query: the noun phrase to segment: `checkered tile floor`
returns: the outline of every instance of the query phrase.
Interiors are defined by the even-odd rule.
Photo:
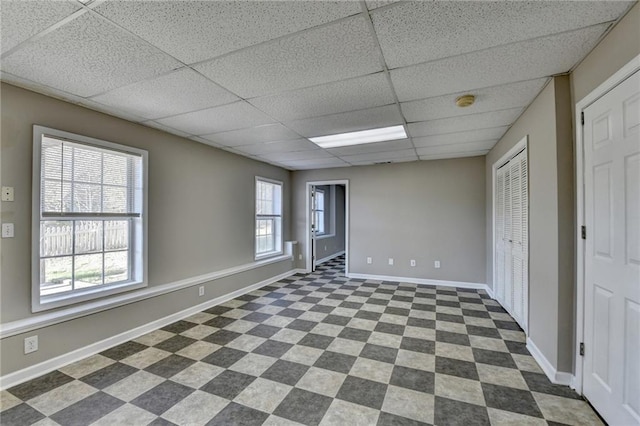
[[[525,348],[524,335],[511,317],[482,291],[344,278],[344,259],[339,258],[321,265],[314,274],[296,275],[170,325],[39,378],[2,392],[0,421],[2,425],[296,425],[366,425],[601,424],[592,409],[567,387],[552,385]]]

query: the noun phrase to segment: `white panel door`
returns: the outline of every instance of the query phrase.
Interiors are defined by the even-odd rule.
[[[611,425],[627,425],[640,424],[640,72],[637,72],[584,110],[585,220],[587,235],[585,246],[585,319],[584,341],[585,345],[583,394]]]

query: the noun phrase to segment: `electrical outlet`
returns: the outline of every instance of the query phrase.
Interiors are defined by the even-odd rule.
[[[204,296],[205,292],[204,286],[200,286],[198,290],[199,297],[200,296]]]
[[[441,262],[437,260],[435,261],[434,262],[434,266],[435,268],[439,268],[441,267],[440,263]]]
[[[24,353],[26,354],[34,352],[38,350],[38,335],[33,335],[35,336],[31,336],[24,339]]]
[[[388,264],[390,265],[394,265],[394,260],[393,258],[389,258],[388,260]]]
[[[299,260],[302,260],[303,257],[302,254],[299,254]]]
[[[4,238],[14,238],[14,224],[12,223],[4,223],[2,224],[1,237]]]
[[[416,265],[416,260],[412,259],[410,261],[410,265],[411,267],[415,267]]]
[[[372,259],[371,257],[367,257],[366,261],[368,265],[369,264],[372,264]]]
[[[14,189],[13,187],[3,186],[1,189],[1,201],[9,202],[13,202],[14,200]]]

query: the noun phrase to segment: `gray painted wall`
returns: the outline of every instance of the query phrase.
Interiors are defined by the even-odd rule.
[[[298,268],[305,268],[306,240],[305,222],[306,182],[315,181],[349,179],[349,193],[350,229],[348,258],[351,272],[379,275],[485,283],[485,218],[484,157],[454,159],[294,172],[292,181],[293,223],[293,234],[298,243],[298,252],[304,256],[298,262]],[[442,268],[435,270],[433,260],[440,260]],[[417,267],[409,267],[410,258],[417,261]],[[373,265],[366,264],[366,257],[373,257]],[[394,259],[394,266],[387,265],[390,257]]]
[[[345,190],[343,185],[326,185],[318,188],[324,188],[326,192],[325,201],[325,227],[329,235],[321,236],[317,239],[316,247],[317,253],[316,257],[318,261],[345,250]]]
[[[32,125],[37,124],[149,150],[149,284],[155,286],[254,262],[255,175],[284,181],[284,237],[289,240],[290,204],[290,171],[229,153],[198,143],[9,85],[2,84],[1,113],[1,180],[3,185],[15,186],[15,202],[1,204],[1,221],[15,223],[15,239],[2,239],[2,253],[0,277],[0,319],[1,323],[33,317],[30,311],[31,283],[31,215]],[[210,299],[290,270],[293,262],[286,261],[206,284],[206,296],[198,298],[195,287],[36,331],[40,336],[40,351],[26,356],[22,354],[23,335],[1,340],[0,374],[5,374],[103,339]]]

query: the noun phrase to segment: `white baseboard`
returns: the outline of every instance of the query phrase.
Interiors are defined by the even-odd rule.
[[[245,294],[292,275],[298,270],[292,270],[221,296],[135,328],[84,347],[12,373],[0,377],[0,389],[6,389],[48,373],[55,370],[123,343],[187,317]]]
[[[488,294],[490,291],[489,287],[483,283],[463,282],[416,278],[408,277],[387,276],[355,273],[349,273],[347,278],[364,279],[386,281],[392,281],[428,285],[465,288],[485,290]]]
[[[529,337],[527,337],[526,346],[528,350],[552,383],[556,384],[569,386],[572,385],[573,379],[574,376],[570,373],[564,372],[558,372],[554,366],[550,362],[542,353],[539,349]]]
[[[345,250],[338,252],[326,257],[316,261],[316,265],[318,265],[333,259],[342,255],[345,254]]]

